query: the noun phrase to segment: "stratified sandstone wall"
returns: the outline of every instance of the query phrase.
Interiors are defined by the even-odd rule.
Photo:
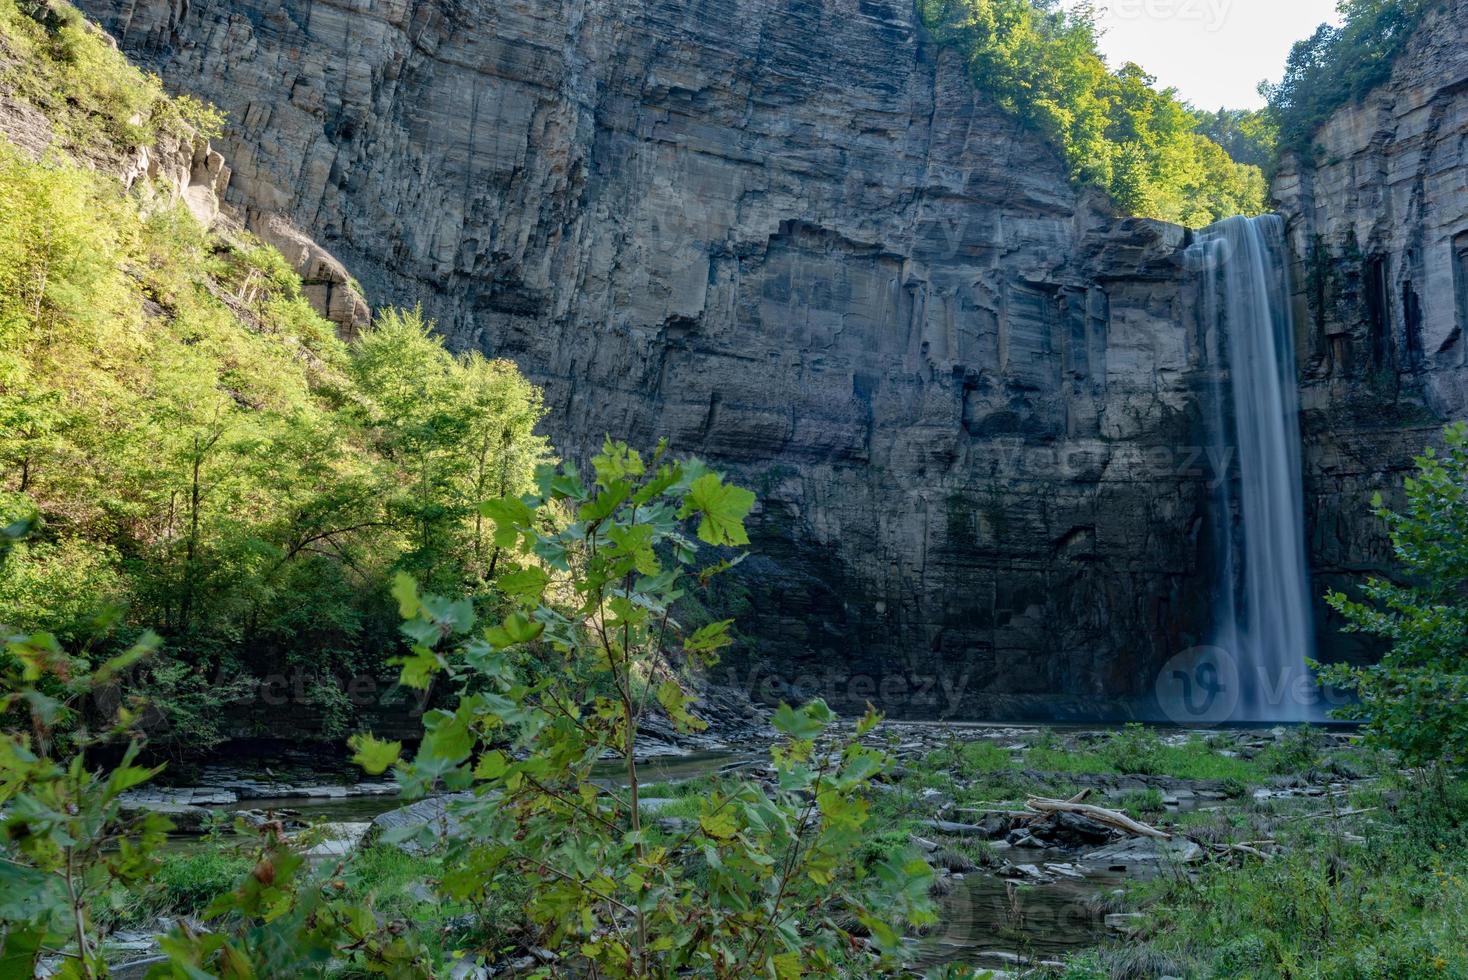
[[[1094,712],[1150,688],[1154,666],[1203,637],[1209,564],[1202,517],[1211,478],[1193,394],[1201,349],[1177,256],[1182,230],[1115,218],[1071,188],[1057,155],[974,92],[960,62],[927,41],[907,0],[82,0],[133,57],[230,112],[231,197],[255,225],[282,213],[346,263],[377,303],[421,303],[454,342],[512,358],[547,388],[551,434],[566,455],[580,455],[609,432],[648,444],[659,435],[732,469],[760,491],[756,557],[741,567],[749,659],[846,705],[869,698],[911,713],[1011,713],[1040,705]]]
[[[1307,501],[1318,594],[1388,567],[1390,547],[1368,507],[1374,490],[1393,491],[1416,454],[1435,440],[1445,420],[1468,418],[1468,187],[1468,0],[1450,0],[1426,17],[1397,62],[1390,80],[1359,103],[1339,110],[1316,135],[1313,162],[1287,161],[1274,186],[1299,260],[1295,281],[1299,294]],[[1337,636],[1332,642],[1343,650],[1351,645]]]

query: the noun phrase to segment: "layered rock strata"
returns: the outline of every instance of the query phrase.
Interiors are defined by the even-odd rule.
[[[1375,490],[1392,496],[1417,453],[1436,442],[1444,421],[1468,418],[1468,200],[1468,0],[1447,0],[1428,13],[1409,41],[1389,79],[1358,104],[1342,107],[1316,134],[1310,159],[1288,159],[1273,186],[1299,260],[1294,278],[1298,295],[1307,513],[1318,594],[1390,568],[1390,545],[1368,507]],[[1358,653],[1354,640],[1334,634],[1335,623],[1321,606],[1328,648]]]
[[[1212,561],[1204,516],[1223,465],[1208,456],[1199,407],[1204,347],[1179,254],[1183,230],[1116,217],[1072,185],[1056,152],[975,91],[959,58],[926,38],[909,0],[313,0],[83,0],[133,57],[229,112],[230,201],[257,228],[263,216],[284,215],[346,264],[377,303],[421,304],[454,344],[512,358],[547,391],[550,431],[564,455],[582,456],[608,433],[649,444],[659,435],[732,471],[759,491],[754,555],[716,604],[738,614],[747,641],[726,679],[759,695],[820,694],[847,707],[869,700],[916,716],[1127,712],[1171,654],[1206,639]]]

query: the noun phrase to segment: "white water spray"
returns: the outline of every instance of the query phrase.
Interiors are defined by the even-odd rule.
[[[1233,720],[1307,721],[1322,717],[1319,696],[1306,662],[1315,652],[1305,545],[1298,400],[1286,245],[1281,217],[1229,218],[1201,231],[1189,255],[1204,274],[1204,312],[1208,319],[1210,364],[1227,366],[1229,381],[1215,386],[1214,434],[1232,454],[1238,472],[1220,483],[1221,591],[1216,646],[1235,659],[1238,693]]]

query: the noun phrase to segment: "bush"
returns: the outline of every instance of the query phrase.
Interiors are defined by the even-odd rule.
[[[699,729],[678,670],[707,665],[729,641],[727,620],[686,632],[676,621],[672,604],[739,560],[728,550],[748,543],[743,522],[755,499],[696,462],[666,462],[662,446],[648,464],[625,444],[606,442],[588,483],[574,467],[542,468],[534,495],[494,499],[483,508],[495,523],[494,545],[505,552],[499,583],[514,609],[477,633],[473,604],[419,594],[412,580],[401,578],[396,591],[415,650],[403,663],[402,683],[421,690],[442,674],[460,687],[456,706],[427,714],[424,739],[412,763],[399,763],[400,744],[356,738],[357,760],[371,773],[398,763],[397,777],[409,792],[425,793],[439,786],[473,792],[454,809],[465,830],[447,843],[441,892],[452,900],[481,905],[510,885],[529,882],[525,910],[538,944],[556,951],[568,972],[619,977],[869,975],[897,970],[906,951],[897,925],[932,923],[926,895],[933,872],[908,850],[863,850],[870,806],[863,791],[887,759],[859,742],[879,720],[869,713],[851,737],[817,745],[834,716],[823,702],[777,709],[771,722],[784,737],[772,752],[775,786],[731,779],[711,781],[707,793],[679,804],[692,826],[665,832],[644,821],[637,743],[640,719],[654,704],[683,732]],[[625,790],[597,777],[604,756],[616,760]],[[563,510],[576,516],[566,527],[547,519]],[[851,934],[858,927],[872,938],[872,953]]]
[[[1372,743],[1396,751],[1407,764],[1420,765],[1450,760],[1460,765],[1468,759],[1468,424],[1457,423],[1444,430],[1444,451],[1428,450],[1417,459],[1416,475],[1405,482],[1405,507],[1399,512],[1388,509],[1379,493],[1372,502],[1376,515],[1388,526],[1396,559],[1402,567],[1401,582],[1372,577],[1361,589],[1366,601],[1357,601],[1340,592],[1329,593],[1326,601],[1344,618],[1346,631],[1367,633],[1387,641],[1389,648],[1379,663],[1365,667],[1337,664],[1321,672],[1322,682],[1357,692],[1361,704],[1339,710],[1340,715],[1364,719],[1364,731]]]

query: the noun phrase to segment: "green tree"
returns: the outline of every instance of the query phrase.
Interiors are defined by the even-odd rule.
[[[46,116],[56,132],[55,151],[36,161],[0,137],[0,436],[0,525],[24,518],[34,526],[0,585],[0,623],[102,650],[123,649],[144,625],[157,628],[190,677],[154,666],[139,671],[139,680],[181,713],[175,730],[213,738],[197,682],[231,674],[310,671],[322,677],[312,688],[331,701],[325,675],[380,670],[401,645],[387,593],[395,569],[408,567],[436,589],[491,595],[497,557],[475,504],[487,496],[524,493],[547,446],[533,431],[543,413],[539,392],[506,362],[450,353],[416,313],[383,312],[379,329],[350,346],[307,304],[299,278],[279,253],[238,230],[211,231],[139,180],[133,195],[88,162],[115,158],[148,140],[190,141],[210,125],[209,111],[165,96],[67,4],[0,1],[0,90]],[[97,612],[115,605],[127,610],[102,637]]]
[[[1366,601],[1357,601],[1338,591],[1327,595],[1328,603],[1345,618],[1347,630],[1375,635],[1390,644],[1380,663],[1363,668],[1337,664],[1323,673],[1324,681],[1359,693],[1361,704],[1342,713],[1364,718],[1369,738],[1400,753],[1408,764],[1419,765],[1449,760],[1460,765],[1468,758],[1468,425],[1458,423],[1446,429],[1442,453],[1430,449],[1417,460],[1417,474],[1405,482],[1405,508],[1398,512],[1387,508],[1378,494],[1374,502],[1376,514],[1389,528],[1395,554],[1402,567],[1404,582],[1372,577],[1362,588]]]
[[[870,975],[896,968],[904,949],[893,923],[932,921],[926,894],[932,873],[921,859],[889,859],[870,869],[854,861],[869,811],[862,791],[886,759],[859,741],[879,720],[871,714],[850,738],[818,743],[833,715],[823,702],[779,710],[772,720],[785,739],[774,751],[775,787],[724,779],[702,800],[696,821],[661,826],[646,819],[638,760],[639,724],[654,704],[684,732],[699,728],[676,668],[708,664],[729,641],[727,620],[687,630],[677,622],[674,603],[737,561],[705,553],[747,544],[743,522],[755,499],[696,462],[667,462],[662,446],[650,461],[610,439],[595,460],[589,482],[573,466],[541,469],[536,494],[488,501],[496,542],[514,561],[498,578],[514,608],[488,628],[476,632],[473,604],[420,594],[410,578],[400,579],[396,592],[415,647],[403,663],[402,683],[421,689],[443,674],[460,689],[456,706],[426,715],[424,740],[412,762],[398,762],[400,744],[356,738],[357,760],[373,773],[398,764],[398,779],[411,794],[439,788],[473,791],[452,808],[465,829],[449,841],[442,889],[453,899],[481,905],[511,882],[531,882],[525,913],[566,970],[608,977]],[[857,923],[872,936],[877,952],[863,952],[850,933]],[[620,787],[598,775],[603,758],[613,759],[621,774]]]
[[[1314,157],[1314,137],[1317,130],[1338,108],[1360,100],[1389,77],[1396,58],[1426,11],[1438,4],[1439,0],[1339,0],[1340,27],[1323,23],[1310,38],[1294,44],[1281,82],[1264,87],[1281,149],[1297,152],[1309,159]]]
[[[918,0],[923,19],[938,40],[963,53],[980,91],[1054,142],[1061,151],[1074,181],[1104,189],[1122,212],[1198,226],[1235,214],[1259,214],[1266,208],[1266,182],[1257,166],[1232,159],[1198,129],[1195,114],[1169,89],[1159,90],[1153,77],[1131,62],[1111,72],[1099,52],[1097,30],[1088,5],[1064,6],[1054,0]]]

